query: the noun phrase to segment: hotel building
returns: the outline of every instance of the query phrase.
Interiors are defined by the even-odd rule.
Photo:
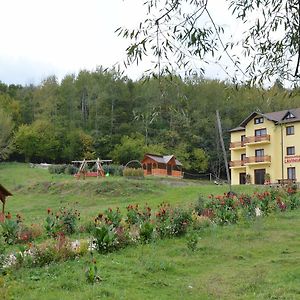
[[[230,130],[231,136],[230,150],[231,154],[230,168],[231,172],[231,181],[233,185],[249,183],[256,184],[291,182],[296,182],[300,177],[300,108],[268,113],[253,112],[236,128]]]

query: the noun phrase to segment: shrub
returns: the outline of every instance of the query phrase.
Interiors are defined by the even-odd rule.
[[[204,196],[199,196],[197,201],[196,202],[194,206],[194,211],[199,215],[200,215],[204,212],[205,206],[205,201],[203,197]]]
[[[2,228],[2,234],[6,243],[9,244],[13,244],[17,242],[19,238],[19,234],[21,230],[21,226],[22,220],[20,215],[18,213],[15,220],[13,220],[11,215],[12,214],[8,213],[5,218],[4,222],[2,223],[0,223],[0,225]]]
[[[59,165],[50,165],[48,168],[49,173],[52,174],[64,174],[67,167],[67,165],[65,164],[61,164]]]
[[[48,208],[47,211],[48,214],[46,220],[45,228],[47,232],[48,235],[56,237],[59,232],[62,232],[66,234],[71,234],[75,233],[76,229],[77,221],[80,220],[80,214],[77,209],[73,208],[75,207],[66,206],[59,209],[55,214]]]
[[[89,262],[86,268],[85,273],[86,281],[91,284],[93,284],[97,282],[101,281],[101,279],[99,275],[98,276],[98,271],[96,259],[92,257],[92,258]]]
[[[6,255],[6,251],[7,247],[3,236],[1,234],[0,236],[0,276],[3,272],[3,267],[5,260]]]
[[[290,209],[293,210],[299,207],[300,205],[300,200],[299,196],[297,196],[294,194],[292,194],[289,199],[290,201]]]
[[[173,229],[174,235],[178,236],[186,233],[188,226],[191,222],[192,221],[191,212],[180,208],[176,208],[174,211],[174,215],[172,219],[173,225]]]
[[[117,241],[117,236],[114,228],[113,225],[111,225],[103,224],[103,225],[95,227],[93,236],[95,240],[95,243],[97,251],[101,253],[105,253],[113,251],[116,247],[118,242]]]
[[[120,165],[117,165],[112,164],[108,165],[103,165],[102,167],[104,171],[105,174],[109,174],[115,176],[123,176],[123,171],[124,167]]]
[[[112,224],[115,228],[119,227],[120,223],[122,219],[122,216],[119,208],[118,207],[114,210],[110,208],[104,211],[104,212],[106,215],[106,221],[108,224]]]
[[[154,225],[150,222],[149,221],[142,223],[140,226],[140,239],[142,243],[147,243],[151,241],[153,237],[154,229]]]
[[[55,261],[56,257],[56,253],[55,248],[53,241],[47,241],[43,243],[36,246],[35,247],[33,251],[34,251],[34,255],[33,264],[35,266],[42,267],[46,265],[48,265],[54,261]]]
[[[143,209],[140,209],[139,205],[137,204],[135,205],[129,205],[127,206],[127,210],[126,223],[131,225],[134,224],[139,224],[150,220],[151,216],[151,208],[146,204]]]
[[[134,169],[136,168],[128,168],[128,167],[123,170],[123,176],[130,177],[137,177],[139,178],[144,177],[144,172],[142,168]]]
[[[188,226],[192,219],[191,216],[191,212],[178,208],[174,210],[171,208],[169,204],[163,203],[159,206],[159,210],[156,214],[156,230],[161,237],[174,235],[178,236],[186,233]]]
[[[206,204],[206,209],[207,207],[208,211],[212,212],[212,217],[214,221],[218,224],[224,225],[225,224],[231,224],[236,223],[238,219],[237,208],[239,204],[238,201],[237,197],[235,195],[227,194],[225,193],[224,195],[216,196],[215,197],[211,196],[211,201]]]
[[[199,214],[194,211],[192,214],[192,223],[193,229],[198,230],[209,227],[212,224],[210,219],[207,217],[202,215],[198,215]]]
[[[192,231],[188,233],[186,239],[187,248],[191,250],[191,251],[195,251],[197,250],[197,246],[199,239],[197,234],[195,233],[197,232]]]
[[[65,168],[64,173],[68,175],[73,175],[77,173],[78,172],[78,168],[73,165],[67,165]]]

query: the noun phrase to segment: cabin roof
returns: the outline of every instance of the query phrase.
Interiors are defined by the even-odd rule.
[[[145,157],[149,157],[150,158],[158,163],[168,164],[171,159],[174,158],[175,160],[176,165],[182,166],[182,164],[179,160],[178,161],[174,155],[165,155],[167,156],[152,154],[145,154],[144,158],[145,160]]]
[[[0,184],[0,191],[3,195],[4,193],[4,196],[12,196],[12,194],[5,188]]]

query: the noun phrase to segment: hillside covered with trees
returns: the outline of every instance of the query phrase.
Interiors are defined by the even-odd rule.
[[[255,110],[267,112],[296,107],[300,107],[300,93],[298,89],[286,90],[278,80],[273,87],[266,89],[235,85],[229,83],[195,77],[184,79],[175,76],[171,77],[152,78],[145,80],[133,81],[114,70],[105,70],[100,67],[93,71],[82,71],[77,75],[67,75],[59,82],[55,76],[47,78],[37,86],[6,85],[0,82],[0,160],[58,163],[66,163],[76,159],[99,157],[103,159],[112,158],[115,163],[125,164],[132,159],[141,159],[145,152],[165,154],[175,154],[183,163],[186,170],[201,172],[211,171],[216,177],[222,173],[223,163],[216,123],[216,109],[220,110],[225,141],[228,149],[229,137],[228,130],[236,126],[249,114]]]

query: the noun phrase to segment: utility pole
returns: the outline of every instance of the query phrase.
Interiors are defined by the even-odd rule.
[[[217,122],[218,128],[220,139],[221,146],[222,148],[223,154],[225,165],[227,177],[227,180],[229,185],[230,193],[231,191],[231,182],[229,170],[227,158],[224,142],[223,137],[221,124],[219,112],[220,111],[216,110]]]

